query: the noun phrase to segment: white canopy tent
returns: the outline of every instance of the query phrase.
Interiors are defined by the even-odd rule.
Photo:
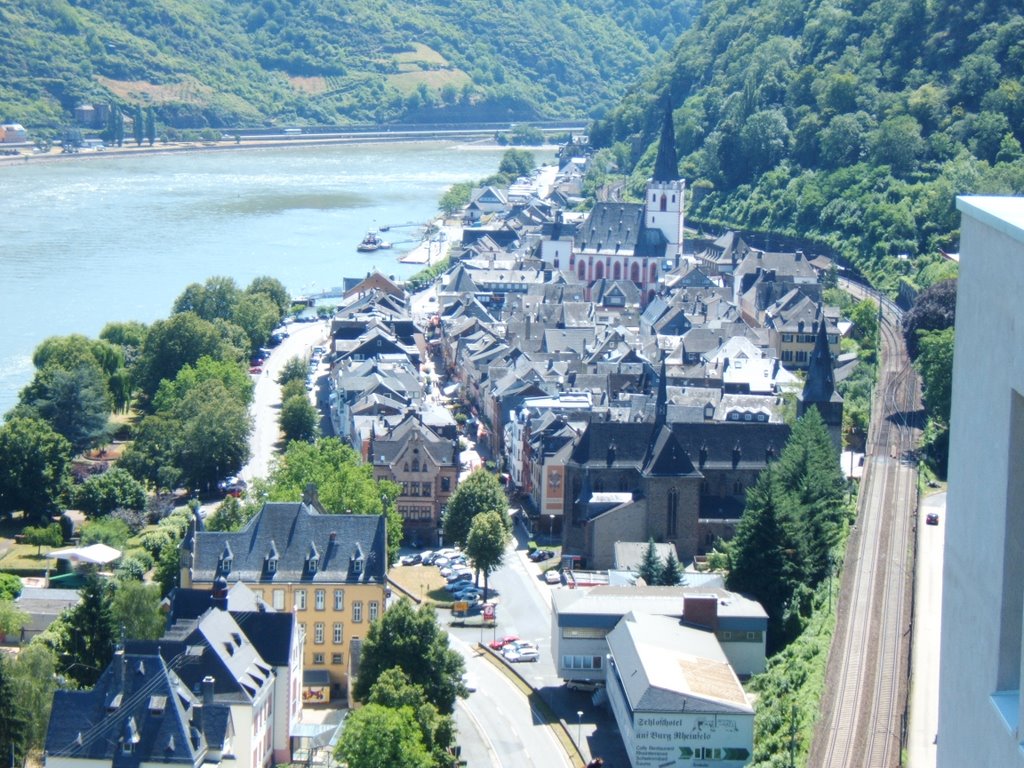
[[[67,560],[74,564],[87,564],[106,565],[121,557],[121,551],[102,543],[98,543],[82,547],[67,548],[50,552],[46,555],[53,558]]]

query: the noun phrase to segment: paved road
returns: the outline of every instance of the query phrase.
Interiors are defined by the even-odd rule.
[[[254,399],[250,411],[253,418],[253,429],[250,439],[251,458],[239,473],[241,478],[250,483],[255,477],[266,477],[272,460],[279,447],[281,435],[278,425],[281,391],[277,378],[286,362],[297,355],[308,359],[313,347],[324,343],[328,332],[328,325],[323,321],[310,323],[293,323],[288,326],[289,336],[274,350],[263,366],[263,374],[256,377]]]
[[[939,663],[941,627],[942,581],[946,510],[946,493],[938,493],[922,499],[919,521],[923,521],[928,513],[935,512],[939,515],[939,525],[933,526],[919,523],[915,588],[915,598],[908,748],[909,765],[913,768],[933,768],[936,764],[936,738],[938,722],[939,678]]]

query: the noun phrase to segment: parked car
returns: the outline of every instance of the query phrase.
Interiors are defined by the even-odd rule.
[[[939,514],[935,512],[931,512],[926,515],[926,525],[939,525]]]
[[[457,571],[450,574],[447,578],[448,584],[457,584],[461,582],[471,582],[473,579],[473,575],[471,571]]]
[[[560,572],[556,569],[552,569],[544,572],[544,579],[546,583],[554,585],[562,583],[562,577]]]
[[[249,368],[249,373],[254,375],[258,375],[263,373],[263,368],[258,365]]]
[[[442,555],[438,555],[433,559],[432,564],[439,568],[439,569],[449,565],[449,559]]]
[[[238,497],[242,495],[247,489],[247,483],[243,480],[235,476],[231,476],[221,481],[218,485],[219,490],[231,496]]]
[[[515,649],[507,651],[503,651],[503,654],[510,663],[531,662],[539,662],[539,650],[535,648],[523,648],[521,649]]]
[[[428,565],[432,564],[435,552],[430,550],[426,550],[420,553],[421,561],[424,565]]]
[[[496,639],[489,643],[490,647],[495,650],[501,650],[506,646],[519,640],[518,635],[508,635],[503,637]]]
[[[586,692],[594,692],[601,686],[597,681],[583,680],[568,680],[565,684],[568,689]]]
[[[400,564],[405,566],[409,566],[419,564],[422,558],[419,554],[411,554],[400,557]]]
[[[529,559],[535,562],[541,562],[553,558],[555,554],[554,550],[544,549],[537,549],[529,554]]]

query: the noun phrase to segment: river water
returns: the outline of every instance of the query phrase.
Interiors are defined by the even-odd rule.
[[[79,333],[95,337],[109,320],[152,321],[168,315],[174,299],[186,285],[216,275],[231,275],[242,288],[257,275],[277,276],[294,295],[322,291],[375,268],[401,279],[421,268],[400,263],[397,258],[420,243],[421,226],[437,213],[437,200],[452,182],[476,180],[496,172],[502,149],[463,148],[437,142],[376,145],[337,145],[78,158],[0,166],[0,398],[0,416],[16,403],[17,393],[32,377],[31,353],[47,336]],[[395,249],[368,254],[357,253],[355,247],[368,230],[387,224]]]

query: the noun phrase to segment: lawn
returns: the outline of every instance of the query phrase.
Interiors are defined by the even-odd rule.
[[[391,581],[399,585],[410,594],[436,602],[451,603],[451,595],[445,589],[447,582],[436,567],[419,565],[409,566],[396,565],[389,571],[389,577]]]

